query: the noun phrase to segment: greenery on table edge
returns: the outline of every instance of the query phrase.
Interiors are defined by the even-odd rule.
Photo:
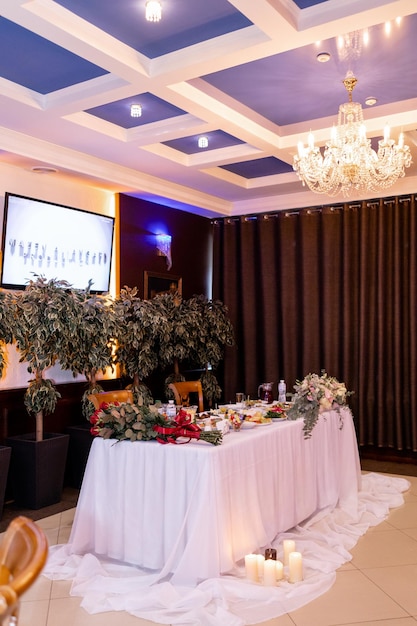
[[[102,403],[98,409],[91,415],[90,420],[92,426],[90,430],[93,436],[99,436],[105,439],[115,439],[119,441],[127,440],[132,442],[156,440],[162,443],[177,443],[177,438],[195,439],[205,441],[214,445],[219,445],[222,441],[222,433],[216,430],[208,431],[202,431],[199,427],[192,423],[188,415],[185,411],[180,410],[175,419],[171,420],[164,415],[159,413],[155,406],[142,406],[132,403],[124,403],[115,402],[111,403]]]
[[[321,375],[309,373],[302,381],[297,380],[294,386],[295,393],[293,397],[293,403],[287,412],[287,418],[290,420],[304,419],[303,431],[305,440],[310,438],[321,413],[331,410],[336,410],[339,414],[340,428],[343,428],[343,415],[340,409],[348,406],[347,399],[353,392],[347,390],[345,384],[340,382],[334,377],[329,376],[324,370]]]

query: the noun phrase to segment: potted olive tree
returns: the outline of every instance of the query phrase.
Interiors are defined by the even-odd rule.
[[[42,276],[36,276],[27,284],[25,291],[9,292],[6,296],[10,314],[10,326],[16,348],[20,354],[20,362],[26,362],[28,372],[33,375],[24,396],[24,403],[28,412],[35,417],[36,432],[7,438],[7,442],[12,448],[11,474],[15,500],[20,505],[35,509],[60,501],[62,491],[69,435],[53,433],[44,433],[44,416],[54,413],[60,395],[55,386],[53,381],[45,377],[45,371],[56,363],[66,351],[68,342],[76,331],[76,304],[67,282],[55,279],[47,280]]]
[[[60,362],[62,368],[71,371],[74,377],[78,375],[84,375],[87,381],[87,385],[81,399],[82,412],[86,420],[82,425],[68,426],[67,431],[70,437],[67,470],[67,479],[72,486],[79,487],[82,481],[91,445],[93,440],[90,430],[89,418],[94,411],[94,407],[88,398],[89,394],[102,392],[103,388],[97,380],[98,373],[114,367],[115,331],[113,301],[109,295],[101,296],[90,293],[89,287],[85,290],[73,290],[76,309],[75,322],[76,332],[66,344],[66,348],[61,357]]]
[[[204,368],[204,371],[200,378],[203,390],[203,394],[211,407],[216,400],[220,399],[222,391],[219,385],[215,373],[224,355],[224,350],[226,346],[232,346],[234,342],[234,337],[233,328],[228,315],[228,311],[226,306],[222,301],[207,299],[204,295],[194,296],[189,302],[193,309],[196,308],[200,311],[200,318],[202,322],[197,338],[196,344],[193,351],[193,358],[200,367]]]
[[[158,365],[158,358],[156,350],[156,345],[162,321],[160,317],[156,315],[152,300],[142,300],[137,295],[137,287],[131,288],[124,286],[114,304],[116,324],[116,337],[117,341],[116,362],[120,365],[122,372],[132,379],[132,384],[128,387],[133,391],[134,402],[140,405],[153,403],[152,394],[148,386],[143,382]]]
[[[9,309],[7,305],[5,293],[0,291],[0,379],[2,376],[6,365],[5,348],[6,344],[11,343],[12,339],[11,327],[9,317]],[[0,520],[2,515],[4,503],[9,468],[11,455],[11,450],[10,446],[0,445]]]
[[[179,382],[185,378],[180,372],[181,363],[186,362],[204,370],[201,379],[204,396],[211,406],[215,400],[221,397],[221,390],[214,372],[223,358],[225,347],[234,344],[233,329],[228,314],[227,308],[221,301],[208,299],[202,295],[193,297],[187,300],[182,298],[177,294],[164,294],[156,297],[152,300],[156,315],[160,324],[159,337],[157,345],[159,360],[163,366],[174,366],[174,371],[165,381],[166,386],[171,382]],[[170,390],[165,393],[171,397]]]
[[[184,361],[192,362],[199,339],[199,334],[203,325],[203,321],[200,310],[194,301],[184,299],[178,294],[161,294],[152,299],[154,310],[160,324],[157,345],[157,351],[159,363],[162,367],[173,367],[173,372],[165,379],[165,392],[168,398],[174,397],[167,384],[186,380],[180,370],[180,366]]]
[[[79,374],[84,375],[87,381],[87,387],[82,398],[82,408],[84,417],[88,420],[94,409],[88,399],[89,394],[100,392],[104,390],[96,378],[99,372],[105,373],[107,369],[114,367],[115,338],[115,322],[113,301],[109,295],[101,296],[90,293],[89,289],[85,290],[76,290],[72,292],[75,309],[75,323],[76,332],[71,335],[71,340],[66,342],[66,348],[61,355],[60,362],[62,368],[71,371],[74,377]]]

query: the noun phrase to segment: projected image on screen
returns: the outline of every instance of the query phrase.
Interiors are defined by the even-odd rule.
[[[75,288],[85,289],[91,280],[91,291],[97,293],[107,292],[109,288],[114,222],[114,218],[21,196],[6,193],[2,245],[3,251],[1,285],[6,288],[23,289],[29,280],[36,274],[67,281]]]

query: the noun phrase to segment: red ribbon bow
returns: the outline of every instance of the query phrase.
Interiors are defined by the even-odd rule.
[[[163,436],[164,437],[156,437],[157,441],[164,444],[169,443],[177,444],[176,437],[187,437],[189,441],[183,443],[187,443],[192,439],[199,439],[201,431],[199,427],[191,421],[191,416],[185,411],[181,409],[174,420],[175,426],[163,426],[155,425],[153,428],[154,431]]]

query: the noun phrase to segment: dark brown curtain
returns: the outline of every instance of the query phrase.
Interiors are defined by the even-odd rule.
[[[360,444],[417,452],[417,340],[416,323],[417,257],[416,200],[414,196],[379,200],[219,220],[214,221],[214,297],[224,301],[228,308],[235,329],[236,345],[227,351],[224,364],[224,400],[233,400],[236,391],[242,391],[256,398],[259,383],[273,381],[276,398],[278,379],[285,378],[289,392],[295,381],[309,373],[323,370],[345,382],[354,393],[350,402],[355,417]]]

